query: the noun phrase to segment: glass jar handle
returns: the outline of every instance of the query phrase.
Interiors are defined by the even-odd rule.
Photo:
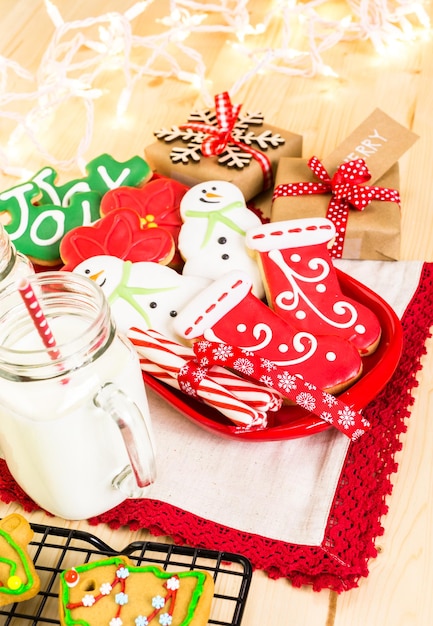
[[[94,399],[95,404],[110,415],[118,427],[125,445],[137,486],[141,488],[149,486],[155,479],[156,469],[151,436],[146,424],[145,418],[135,402],[113,383],[106,383],[99,391]]]

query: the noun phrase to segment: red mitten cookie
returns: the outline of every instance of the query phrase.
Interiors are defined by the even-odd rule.
[[[363,356],[374,352],[380,340],[381,329],[379,320],[370,309],[344,295],[341,291],[337,275],[328,250],[328,244],[335,236],[335,225],[327,218],[308,218],[269,223],[248,231],[246,238],[246,245],[257,253],[257,259],[262,272],[269,305],[283,318],[297,328],[315,334],[333,334],[341,336],[351,342]]]
[[[251,292],[252,280],[243,272],[233,271],[212,283],[178,312],[178,316],[173,321],[173,326],[180,336],[190,340],[203,339],[230,344],[247,350],[273,363],[282,369],[301,376],[318,387],[331,393],[336,393],[347,387],[357,379],[362,370],[361,358],[355,347],[345,339],[337,336],[315,336],[311,333],[297,330],[274,312]]]

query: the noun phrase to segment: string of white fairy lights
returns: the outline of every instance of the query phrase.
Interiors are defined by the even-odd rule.
[[[374,50],[381,54],[391,43],[411,40],[430,27],[424,0],[346,0],[339,8],[338,19],[331,14],[335,3],[324,0],[275,0],[269,3],[258,21],[253,24],[249,0],[217,0],[202,2],[191,0],[170,0],[168,14],[159,16],[160,33],[147,36],[134,33],[134,20],[148,10],[155,0],[139,0],[123,13],[111,12],[75,21],[65,21],[53,0],[45,0],[45,8],[55,30],[34,74],[11,59],[0,55],[0,118],[10,130],[9,138],[0,150],[0,170],[6,174],[19,177],[27,175],[14,160],[13,147],[25,136],[34,149],[45,161],[61,170],[77,166],[82,170],[94,130],[94,104],[96,99],[104,97],[104,90],[96,86],[98,77],[108,69],[122,72],[124,84],[117,99],[117,114],[122,115],[126,111],[136,83],[145,76],[170,77],[193,84],[205,106],[212,106],[213,100],[204,55],[187,42],[194,33],[205,33],[209,36],[226,33],[228,43],[235,45],[237,55],[244,55],[249,67],[228,90],[232,96],[259,72],[273,72],[295,76],[335,75],[335,71],[323,61],[323,53],[340,42],[358,39],[370,41]],[[70,159],[62,160],[48,150],[41,127],[52,119],[56,111],[71,99],[81,102],[84,109],[82,136],[77,138],[76,151]],[[270,27],[278,25],[279,41],[273,48],[264,48],[257,44]],[[9,89],[10,81],[14,83],[14,92]]]

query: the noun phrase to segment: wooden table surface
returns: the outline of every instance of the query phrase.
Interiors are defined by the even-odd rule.
[[[293,77],[271,72],[256,75],[239,90],[235,99],[249,109],[262,111],[269,123],[302,134],[304,138],[304,154],[324,156],[340,143],[376,106],[421,137],[400,160],[402,208],[402,258],[433,261],[433,125],[433,43],[430,33],[412,43],[396,44],[380,57],[366,40],[343,43],[328,50],[324,57],[339,77]],[[408,430],[403,437],[403,450],[397,457],[399,468],[384,525],[386,534],[377,540],[379,555],[371,564],[369,577],[360,581],[360,587],[338,596],[327,591],[316,593],[307,588],[294,589],[287,580],[271,580],[260,571],[255,572],[243,622],[247,626],[282,624],[293,626],[388,626],[431,625],[433,617],[433,425],[433,341],[429,339]],[[130,104],[122,120],[115,119],[114,110],[122,85],[122,77],[113,73],[105,77],[103,98],[95,102],[94,132],[85,155],[87,161],[105,151],[124,161],[134,154],[142,155],[144,146],[153,141],[153,130],[186,118],[191,109],[203,106],[197,90],[187,82],[146,75],[135,86]],[[0,53],[32,71],[38,67],[55,30],[42,0],[1,0]],[[225,34],[195,36],[188,44],[199,50],[206,62],[210,91],[216,93],[229,89],[247,69],[244,57],[237,57]],[[83,129],[83,108],[71,101],[61,112],[53,127],[50,150],[60,160],[70,159]],[[58,0],[56,4],[66,22],[113,11],[122,11],[135,3],[116,0]],[[54,524],[93,531],[112,546],[120,548],[133,539],[145,539],[151,536],[146,532],[113,531],[103,526],[91,527],[85,522],[68,522],[55,518]],[[160,14],[166,0],[159,1],[132,23],[134,32],[142,36],[151,34],[156,27],[152,15]],[[43,156],[30,148],[20,154],[20,165],[34,173],[47,163]],[[267,30],[263,40],[263,47],[277,46],[278,30],[276,26]],[[9,132],[7,124],[0,121],[0,147],[7,145]],[[53,524],[53,520],[38,512],[28,516],[34,522]],[[67,180],[80,173],[77,169],[63,172],[59,167],[59,180]],[[3,175],[0,184],[3,189],[16,184],[17,179]],[[19,509],[17,505],[0,504],[0,516]],[[248,3],[253,11],[261,6],[260,0]]]

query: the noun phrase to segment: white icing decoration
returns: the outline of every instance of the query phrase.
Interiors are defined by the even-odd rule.
[[[30,229],[30,240],[40,246],[48,246],[58,241],[64,232],[65,215],[57,209],[53,209],[51,210],[46,210],[38,215],[33,222]],[[46,239],[41,239],[37,233],[40,226],[47,219],[52,219],[56,225],[56,229],[51,237]]]
[[[246,325],[242,323],[237,326],[237,331],[242,333],[246,331],[247,327]]]
[[[99,165],[97,168],[98,173],[103,181],[104,181],[108,189],[113,189],[121,186],[123,182],[131,172],[130,168],[126,167],[123,169],[116,180],[113,180],[108,173],[107,168],[103,165]]]
[[[301,258],[301,256],[299,254],[295,253],[291,255],[291,260],[294,262],[300,262]]]
[[[365,326],[361,324],[357,324],[354,330],[359,334],[363,334],[367,331],[366,330]]]
[[[106,583],[102,583],[100,587],[100,593],[103,595],[108,595],[110,594],[112,590],[112,585],[108,582],[104,582]]]
[[[292,311],[298,309],[301,298],[305,302],[312,311],[321,319],[334,328],[344,329],[353,326],[358,317],[356,309],[352,304],[346,301],[340,301],[333,304],[333,312],[340,317],[349,313],[349,319],[344,322],[329,318],[311,301],[299,285],[297,281],[305,283],[317,283],[322,281],[330,274],[330,266],[324,259],[316,258],[311,260],[309,266],[315,269],[320,269],[321,273],[317,276],[311,277],[306,277],[299,274],[290,268],[285,261],[283,256],[280,250],[271,250],[268,254],[269,259],[273,261],[277,266],[289,283],[291,288],[289,293],[293,293],[294,297],[291,302],[287,302],[286,291],[282,291],[276,296],[275,303],[283,310]]]
[[[335,236],[336,232],[334,224],[326,218],[319,218],[306,218],[261,224],[258,228],[251,229],[247,232],[246,243],[249,248],[261,252],[268,252],[275,249],[282,250],[327,242]]]
[[[172,320],[172,327],[179,336],[191,339],[199,336],[214,325],[244,299],[251,289],[252,282],[250,277],[245,272],[239,271],[232,271],[216,280],[203,289],[179,310],[177,317]],[[187,335],[187,331],[192,326],[192,331]]]
[[[269,345],[272,340],[273,336],[273,332],[271,328],[268,324],[263,323],[259,323],[254,326],[252,330],[252,334],[255,339],[259,340],[261,336],[263,337],[262,341],[253,346],[241,346],[246,350],[256,351],[264,348]]]
[[[302,320],[306,318],[306,312],[302,310],[297,310],[299,311],[296,311],[295,315],[297,319]]]
[[[172,590],[178,590],[180,587],[180,580],[178,576],[172,576],[172,577],[168,579],[166,583],[167,589]]]
[[[325,285],[321,283],[316,286],[316,291],[319,293],[324,293],[326,290],[326,285]]]
[[[325,357],[327,361],[332,362],[336,360],[337,356],[334,352],[328,352]]]
[[[316,352],[317,346],[317,339],[309,333],[305,332],[299,332],[293,337],[292,346],[296,352],[301,353],[300,357],[296,359],[273,361],[274,365],[285,367],[298,364],[306,361]],[[272,338],[272,331],[269,326],[262,324],[257,324],[253,330],[253,335],[257,338],[261,331],[267,328],[270,334],[266,336],[262,342],[253,346],[239,346],[245,350],[255,352],[268,345]],[[203,333],[204,338],[208,341],[221,343],[225,343],[212,329],[208,328]],[[289,347],[285,344],[281,344],[277,347],[279,351],[288,351]],[[303,342],[307,338],[311,344],[310,349],[306,352]]]

